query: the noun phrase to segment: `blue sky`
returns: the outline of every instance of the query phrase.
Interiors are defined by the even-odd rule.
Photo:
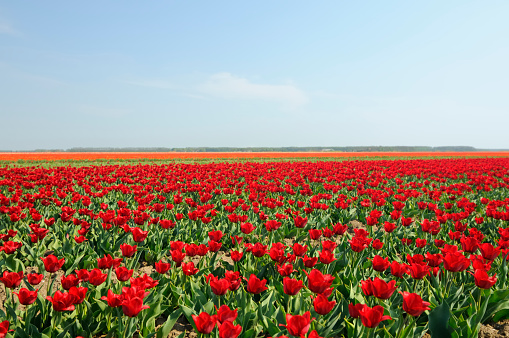
[[[509,1],[480,1],[165,1],[151,2],[129,1],[0,1],[0,146],[2,150],[67,149],[73,147],[185,147],[208,146],[253,147],[259,146],[466,145],[481,148],[509,148]]]

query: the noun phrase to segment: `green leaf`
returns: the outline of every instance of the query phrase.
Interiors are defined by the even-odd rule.
[[[431,338],[440,337],[446,338],[451,336],[451,334],[448,323],[450,316],[450,309],[448,304],[445,302],[439,306],[432,310],[429,315],[429,326],[431,333]]]
[[[177,309],[171,313],[168,317],[165,323],[157,333],[157,338],[166,338],[170,333],[175,324],[182,314],[182,310],[181,309]]]

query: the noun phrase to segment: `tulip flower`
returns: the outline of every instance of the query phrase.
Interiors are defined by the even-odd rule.
[[[15,288],[19,286],[23,278],[23,271],[17,272],[19,273],[4,271],[2,277],[0,277],[0,281],[4,284],[6,288],[10,288],[11,289]]]
[[[470,263],[470,260],[463,255],[463,254],[459,252],[455,252],[453,253],[448,253],[444,256],[443,260],[444,266],[445,269],[452,272],[460,272],[465,270],[469,267]]]
[[[334,281],[334,277],[330,275],[326,274],[322,274],[318,269],[314,269],[308,274],[305,270],[304,272],[308,278],[308,288],[313,292],[317,294],[323,293],[326,290],[331,286],[333,281]]]
[[[52,303],[53,307],[54,310],[59,312],[66,311],[74,311],[75,307],[73,303],[74,299],[75,299],[73,296],[66,292],[62,292],[58,290],[57,290],[52,298],[50,295],[45,298]]]
[[[372,281],[372,288],[373,296],[374,296],[379,299],[383,299],[384,300],[390,298],[396,289],[396,285],[395,287],[396,282],[397,281],[393,280],[388,283],[381,279],[377,277]]]
[[[227,321],[231,322],[233,323],[237,317],[238,315],[238,309],[232,310],[226,305],[222,305],[218,310],[216,306],[217,318],[218,323],[223,323]]]
[[[101,269],[109,269],[119,267],[123,258],[119,258],[113,259],[111,255],[107,254],[102,257],[97,259],[98,268]]]
[[[35,302],[37,298],[38,293],[38,289],[34,291],[31,291],[25,288],[21,288],[18,293],[13,292],[18,296],[18,297],[20,304],[25,305],[29,305]]]
[[[297,337],[304,337],[310,328],[310,324],[311,320],[309,310],[303,315],[296,315],[286,314],[286,319],[287,325],[281,324],[278,325],[286,327],[288,331],[292,336]]]
[[[197,316],[193,314],[192,317],[196,327],[197,331],[203,334],[210,334],[214,328],[217,322],[217,317],[216,315],[212,315],[212,316],[205,312],[202,312]]]
[[[26,276],[29,283],[29,284],[33,285],[37,285],[41,282],[44,277],[44,275],[43,274],[31,273],[32,274],[27,274],[27,276]]]
[[[119,281],[124,282],[130,279],[134,271],[134,269],[129,270],[129,269],[123,266],[121,266],[117,268],[116,267],[115,272],[116,276]]]
[[[100,269],[96,269],[98,268],[91,270],[89,276],[89,280],[88,280],[92,285],[96,286],[100,285],[105,282],[106,278],[107,278],[107,274],[103,274]]]
[[[139,313],[140,312],[145,309],[147,309],[150,307],[147,305],[143,305],[143,299],[139,297],[135,297],[131,298],[124,295],[124,297],[122,301],[122,310],[124,314],[125,315],[129,317],[136,317]]]
[[[304,286],[302,281],[300,280],[292,279],[286,276],[283,280],[283,290],[285,294],[293,296],[294,295],[298,294],[298,293]]]
[[[138,243],[143,242],[146,238],[148,234],[148,231],[144,231],[137,227],[135,227],[131,229],[131,232],[133,236],[134,241]]]
[[[106,300],[109,307],[113,307],[112,308],[121,306],[122,304],[122,295],[120,295],[114,294],[112,290],[111,289],[107,291],[107,296],[103,296],[102,295],[101,300]]]
[[[304,246],[298,243],[294,243],[293,247],[293,252],[295,256],[299,256],[299,257],[304,255],[305,254],[307,250],[307,246],[305,244]]]
[[[69,295],[73,297],[72,303],[76,305],[77,304],[82,304],[85,299],[86,294],[88,290],[88,288],[84,287],[71,287],[69,290]]]
[[[261,280],[255,275],[251,273],[247,286],[247,291],[253,294],[258,294],[268,289],[266,286],[266,282],[267,282],[265,279]]]
[[[200,269],[195,268],[195,266],[193,262],[188,262],[190,263],[183,263],[182,266],[182,270],[184,274],[188,276],[196,274],[199,270]]]
[[[376,254],[372,260],[371,259],[373,268],[376,271],[382,272],[386,270],[390,266],[389,259],[388,257],[384,259],[381,256],[377,255]]]
[[[133,256],[137,251],[137,245],[132,246],[128,244],[124,243],[120,245],[121,252],[123,257],[129,258]]]
[[[219,337],[222,338],[237,338],[240,334],[242,330],[242,326],[240,325],[234,325],[231,321],[227,321],[220,324],[219,329]]]
[[[473,274],[471,273],[474,277],[476,287],[477,286],[483,289],[488,289],[492,287],[497,281],[496,274],[490,278],[486,270],[478,269]]]
[[[171,268],[171,264],[170,263],[166,263],[161,260],[160,261],[155,263],[155,267],[156,271],[160,274],[165,274]]]
[[[65,259],[63,258],[59,260],[58,259],[57,257],[51,254],[45,258],[41,258],[44,264],[46,272],[53,273],[59,270],[63,265],[65,261]]]
[[[430,303],[423,301],[419,295],[415,293],[410,293],[406,291],[402,291],[404,292],[400,292],[403,296],[403,310],[412,316],[417,317],[425,311],[430,309],[429,307]]]
[[[243,255],[243,253],[238,251],[232,250],[230,252],[231,258],[234,262],[238,262],[242,259]]]
[[[61,284],[63,289],[65,290],[69,290],[71,287],[76,286],[79,284],[80,280],[76,275],[72,274],[69,274],[71,275],[61,277]]]
[[[362,324],[366,327],[370,328],[374,328],[378,326],[381,321],[388,320],[393,320],[389,315],[383,315],[384,309],[381,305],[377,305],[372,308],[365,306],[358,312],[361,319]]]
[[[229,289],[230,286],[230,282],[225,278],[218,279],[217,277],[212,276],[209,281],[212,292],[216,295],[221,296],[225,295]]]
[[[315,312],[321,315],[326,315],[333,309],[336,304],[336,301],[329,301],[327,297],[321,294],[320,294],[314,299],[313,304]]]
[[[9,330],[9,326],[10,324],[8,320],[6,320],[0,323],[0,338],[1,338],[5,337],[7,333],[15,330]]]

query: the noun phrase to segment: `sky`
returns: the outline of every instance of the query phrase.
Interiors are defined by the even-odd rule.
[[[50,1],[0,0],[0,150],[67,149],[76,147],[223,147],[346,146],[471,146],[484,149],[509,149],[509,0],[473,1],[464,0],[396,1],[303,1],[293,0],[221,1]]]

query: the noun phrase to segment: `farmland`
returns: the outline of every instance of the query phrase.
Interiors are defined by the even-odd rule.
[[[374,153],[375,159],[358,160],[360,153],[289,153],[285,161],[270,161],[276,154],[170,154],[79,154],[59,153],[1,154],[0,181],[0,228],[3,295],[0,335],[22,337],[97,337],[104,335],[116,337],[168,337],[176,323],[185,323],[193,335],[223,337],[418,337],[428,334],[434,337],[476,337],[483,323],[509,320],[508,266],[509,242],[509,153],[463,153]],[[137,160],[143,157],[162,161],[157,164],[115,161],[110,163],[92,161]],[[59,165],[60,161],[78,161],[79,165]],[[40,165],[46,161],[58,161],[48,166]],[[204,160],[200,164],[185,160]],[[399,156],[420,158],[394,159]]]

